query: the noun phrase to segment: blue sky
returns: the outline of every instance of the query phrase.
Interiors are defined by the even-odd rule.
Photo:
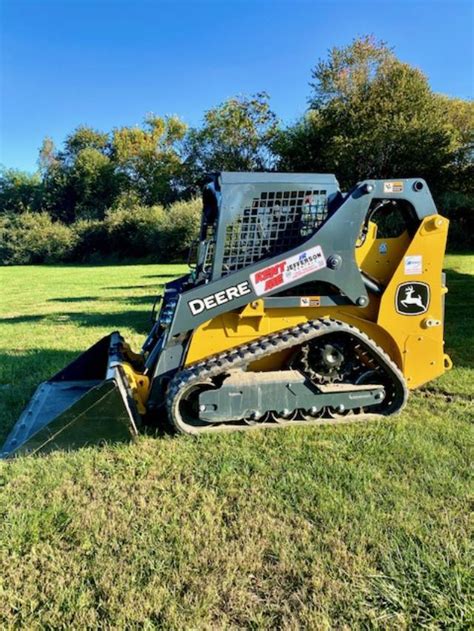
[[[434,90],[454,96],[473,98],[473,3],[466,0],[380,0],[376,1],[310,0],[0,0],[1,56],[0,165],[34,171],[39,147],[44,136],[51,136],[58,145],[78,124],[88,124],[107,131],[115,126],[140,124],[146,113],[177,114],[190,124],[198,124],[204,111],[232,95],[266,90],[271,96],[272,107],[283,121],[290,122],[304,112],[309,91],[310,70],[331,46],[348,44],[357,35],[372,34],[388,42],[401,59],[422,69],[427,75]]]

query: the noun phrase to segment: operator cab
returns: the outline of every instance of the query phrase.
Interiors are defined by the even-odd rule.
[[[197,284],[217,279],[294,248],[310,238],[341,203],[342,196],[335,176],[326,174],[241,173],[237,172],[222,172],[211,175],[209,182],[203,187],[203,210],[200,233],[195,278]]]

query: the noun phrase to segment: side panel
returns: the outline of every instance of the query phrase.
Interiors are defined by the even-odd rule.
[[[382,297],[377,322],[380,327],[390,332],[402,354],[402,369],[409,388],[413,389],[443,374],[452,365],[449,357],[445,354],[443,337],[444,331],[444,294],[448,291],[444,284],[442,269],[449,223],[447,219],[439,215],[432,215],[424,219],[401,260]]]

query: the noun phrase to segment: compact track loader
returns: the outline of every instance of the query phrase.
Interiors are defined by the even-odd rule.
[[[422,179],[366,180],[343,195],[333,174],[223,173],[211,176],[203,189],[203,211],[196,261],[189,274],[166,284],[161,307],[140,353],[133,353],[117,331],[102,339],[39,388],[3,446],[3,457],[131,438],[144,425],[160,425],[164,420],[178,432],[193,434],[267,426],[312,425],[359,421],[371,416],[390,415],[402,410],[409,392],[452,367],[443,347],[444,294],[446,290],[442,266],[449,222],[438,214],[426,183]]]

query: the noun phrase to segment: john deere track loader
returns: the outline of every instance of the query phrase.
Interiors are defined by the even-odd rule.
[[[296,426],[358,421],[374,415],[391,415],[403,409],[409,391],[442,374],[452,364],[443,347],[444,283],[442,264],[449,222],[438,214],[426,183],[422,179],[365,180],[343,195],[334,176],[319,174],[247,173],[224,172],[211,176],[203,191],[203,208],[197,259],[190,273],[166,285],[160,310],[140,353],[133,353],[117,331],[105,337],[39,388],[3,446],[3,456],[126,439],[138,433],[141,426],[166,423],[179,433],[195,434],[269,426]]]

